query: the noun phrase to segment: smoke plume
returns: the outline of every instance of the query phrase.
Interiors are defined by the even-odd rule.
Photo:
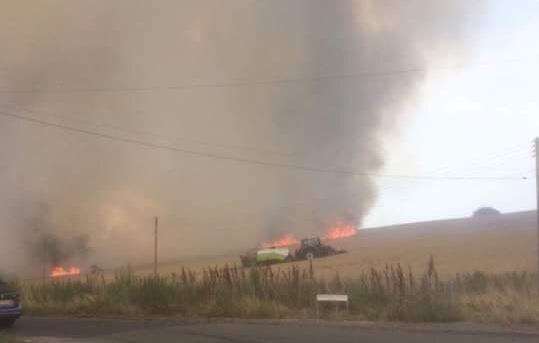
[[[70,241],[71,237],[88,237],[92,262],[108,266],[152,260],[152,218],[159,215],[162,259],[173,259],[196,254],[219,254],[240,249],[289,231],[299,236],[320,233],[339,220],[359,227],[377,198],[373,176],[383,168],[385,138],[406,121],[401,117],[415,100],[428,68],[446,65],[465,58],[464,50],[482,5],[472,1],[390,0],[327,1],[323,0],[152,1],[130,0],[80,2],[26,0],[9,3],[0,14],[0,111],[130,140],[130,143],[2,116],[0,120],[0,177],[3,205],[0,210],[2,229],[0,269],[12,270],[34,264],[25,242],[33,240],[39,232]],[[203,156],[135,144],[133,140],[183,149],[209,155]],[[356,171],[357,176],[309,171],[289,166]],[[37,219],[42,206],[48,207],[47,221]],[[245,160],[268,162],[265,166]]]

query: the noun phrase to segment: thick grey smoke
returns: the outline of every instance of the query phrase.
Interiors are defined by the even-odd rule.
[[[26,1],[7,4],[0,15],[0,111],[116,136],[217,155],[328,169],[345,169],[367,174],[378,173],[383,165],[384,138],[402,124],[400,116],[413,101],[429,67],[447,65],[463,58],[471,22],[477,24],[481,4],[468,1],[394,0],[328,1],[324,0],[148,1]],[[26,242],[42,230],[66,239],[87,233],[93,253],[92,261],[109,266],[151,259],[153,215],[161,217],[162,257],[170,259],[192,254],[218,254],[251,245],[287,231],[302,235],[322,232],[339,220],[359,225],[377,198],[374,180],[368,176],[351,176],[256,165],[139,146],[4,117],[0,118],[0,180],[2,191],[0,254],[0,268],[12,270],[29,264]],[[41,206],[51,209],[47,223],[35,219]]]

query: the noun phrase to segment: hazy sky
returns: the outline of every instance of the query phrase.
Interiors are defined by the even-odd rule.
[[[285,0],[189,1],[76,1],[20,1],[12,1],[0,14],[0,41],[4,50],[0,57],[0,110],[106,134],[212,154],[281,163],[394,175],[429,176],[510,177],[514,180],[471,180],[375,178],[381,194],[364,222],[365,227],[470,215],[478,206],[493,206],[503,211],[529,210],[535,207],[535,183],[533,179],[532,139],[539,134],[539,43],[539,0],[437,1],[424,0],[290,1]],[[371,205],[371,179],[262,166],[203,157],[99,138],[4,116],[0,120],[0,187],[3,191],[0,219],[6,228],[33,235],[29,224],[41,207],[66,233],[88,225],[97,245],[115,241],[119,246],[147,244],[153,215],[161,215],[163,230],[170,230],[162,248],[172,253],[215,250],[226,239],[245,247],[289,229],[299,235],[319,233],[336,217],[361,221],[361,210]],[[308,81],[319,76],[361,73],[395,73],[390,77],[348,77]],[[256,84],[258,80],[296,79],[307,78],[306,82]],[[240,80],[252,80],[253,85],[219,87]],[[181,87],[181,85],[216,84],[212,87]],[[399,74],[399,70],[418,67],[416,72]],[[363,197],[346,198],[360,189]],[[11,235],[7,229],[0,232],[0,238]],[[52,92],[26,91],[46,88]],[[385,158],[384,170],[377,170]]]
[[[408,123],[402,127],[401,134],[385,146],[390,157],[384,171],[390,174],[474,176],[533,176],[535,167],[532,157],[532,140],[539,135],[539,43],[539,0],[495,0],[487,2],[486,14],[476,24],[480,34],[473,40],[467,62],[457,69],[443,68],[457,64],[449,62],[432,65],[417,102],[409,106],[407,112]],[[526,181],[419,181],[378,179],[382,192],[376,206],[367,219],[367,226],[372,226],[440,218],[468,216],[479,206],[490,205],[504,211],[528,210],[535,208],[535,181],[533,177]]]

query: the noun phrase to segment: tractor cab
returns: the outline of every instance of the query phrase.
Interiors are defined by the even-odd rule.
[[[309,237],[301,240],[301,244],[299,248],[295,251],[295,260],[310,260],[314,258],[318,258],[323,257],[330,256],[342,253],[345,251],[337,251],[332,247],[328,245],[322,244],[320,237]]]
[[[306,248],[314,248],[319,247],[322,245],[321,241],[319,237],[313,237],[309,238],[306,238],[301,240],[301,247]]]

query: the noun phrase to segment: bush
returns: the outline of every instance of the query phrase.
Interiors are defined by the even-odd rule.
[[[497,216],[501,214],[502,213],[498,210],[492,207],[482,207],[478,209],[473,213],[473,217],[479,218],[482,217],[493,216]]]

